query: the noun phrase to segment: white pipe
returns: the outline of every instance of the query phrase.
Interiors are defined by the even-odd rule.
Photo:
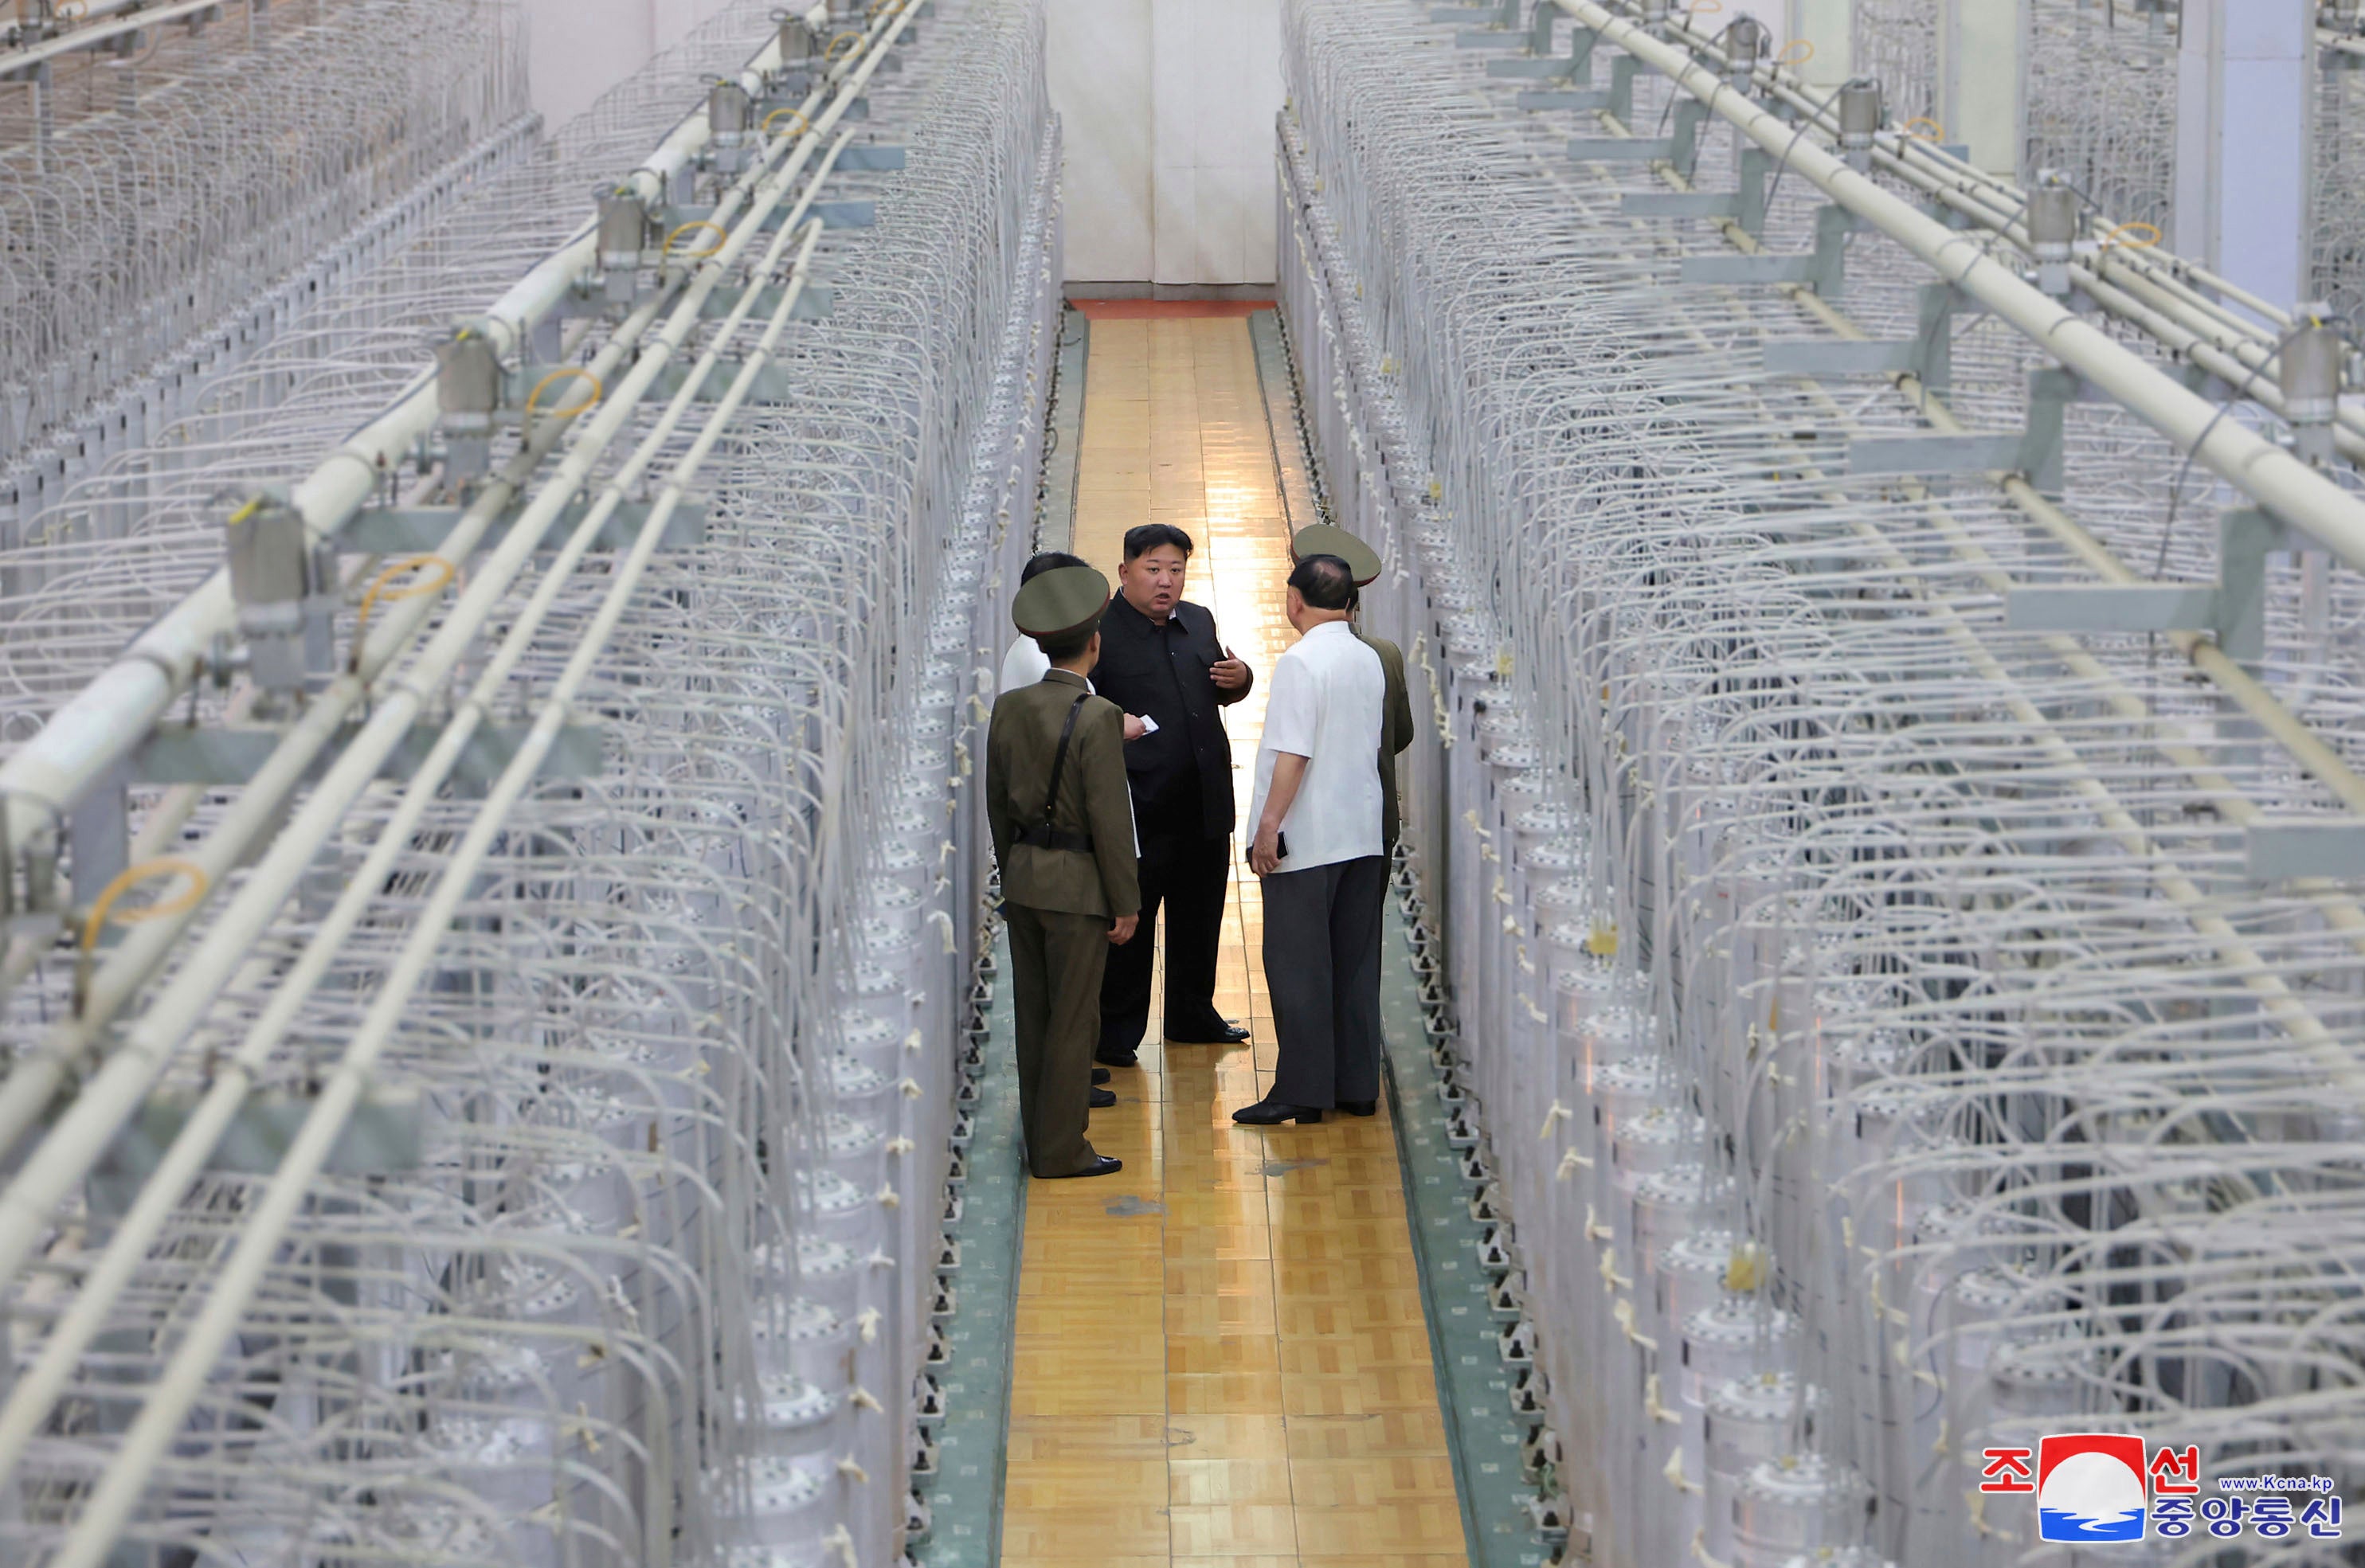
[[[6,843],[17,851],[54,839],[70,811],[142,740],[189,685],[218,636],[235,628],[235,607],[224,567],[136,637],[117,659],[56,712],[35,736],[0,765],[0,810],[5,810]],[[433,429],[441,409],[432,371],[414,378],[386,412],[357,431],[296,486],[291,498],[315,540],[331,538],[349,521],[387,473]],[[485,315],[500,353],[513,353],[534,323],[553,309],[596,259],[593,228],[588,226],[536,265],[488,308]],[[695,157],[710,137],[702,106],[682,120],[629,179],[644,200],[659,199],[669,176]],[[759,74],[779,63],[777,34],[750,61],[747,71]]]
[[[1686,51],[1663,42],[1590,0],[1553,0],[1563,10],[1664,74],[1833,198],[1916,255],[1939,274],[2208,467],[2351,566],[2365,568],[2365,502],[2236,420],[2219,418],[2219,409],[1980,252],[1976,238],[1935,221],[1798,133],[1797,128],[1734,93],[1721,76],[1696,64]]]
[[[701,319],[703,302],[743,253],[811,157],[818,138],[835,128],[885,53],[880,19],[869,51],[829,106],[794,142],[795,151],[780,169],[762,181],[751,210],[713,257],[701,261],[698,276],[652,344],[644,348],[631,372],[592,415],[566,459],[515,521],[502,543],[477,566],[467,588],[415,664],[379,694],[369,721],[319,784],[185,964],[0,1194],[0,1278],[14,1272],[45,1232],[53,1208],[84,1175],[231,976],[354,800],[406,736],[416,715],[460,660],[552,522],[588,477],[597,460]],[[21,1125],[48,1103],[83,1042],[71,1023],[0,1083],[0,1129]]]
[[[81,1353],[106,1321],[115,1300],[146,1259],[150,1246],[203,1170],[276,1046],[349,935],[373,904],[416,828],[557,600],[559,590],[646,467],[667,442],[756,302],[757,292],[745,290],[659,420],[586,513],[432,749],[408,782],[398,807],[295,966],[271,990],[269,1002],[234,1058],[221,1070],[123,1218],[95,1268],[84,1276],[73,1305],[51,1328],[38,1361],[0,1407],[0,1474],[9,1473],[71,1379]],[[833,146],[759,264],[758,273],[770,272],[851,133]],[[796,264],[799,292],[819,235],[809,231]]]
[[[748,218],[701,266],[655,343],[582,426],[572,452],[477,571],[424,653],[377,702],[365,727],[356,735],[155,1003],[134,1025],[0,1196],[0,1277],[15,1270],[41,1235],[45,1216],[83,1175],[225,984],[350,804],[403,739],[413,717],[459,660],[532,551],[697,322],[704,301],[750,242],[826,131],[835,127],[869,74],[863,73],[792,144],[795,150],[779,172],[764,176],[762,162],[740,179],[716,214],[727,223],[753,183],[759,198]],[[97,1026],[118,1009],[190,919],[141,926],[117,951],[95,985],[84,1017],[62,1022],[0,1082],[0,1149],[11,1146],[62,1085],[67,1068],[84,1055]],[[328,736],[301,726],[275,749],[270,777],[252,782],[232,812],[237,832],[192,854],[215,879],[238,861],[289,791],[288,767],[298,779]],[[454,530],[447,548],[465,557],[508,500],[499,487]],[[416,626],[434,606],[425,596],[393,607],[386,632],[372,638],[390,656],[396,633]],[[315,700],[311,718],[331,722],[359,700],[363,687],[342,682]],[[639,345],[637,331],[617,334],[595,365],[610,373]]]
[[[815,232],[808,231],[805,252],[764,333],[689,451],[679,460],[575,652],[514,756],[496,782],[423,908],[408,942],[339,1063],[324,1085],[260,1201],[245,1216],[240,1240],[200,1314],[189,1327],[58,1553],[52,1568],[96,1568],[132,1516],[151,1473],[204,1387],[209,1372],[278,1253],[284,1237],[370,1081],[371,1072],[469,891],[475,871],[498,841],[508,813],[532,782],[634,593],[690,477],[695,476],[769,359],[802,287]]]
[[[0,55],[0,79],[70,53],[81,51],[144,28],[184,18],[223,5],[225,0],[183,0],[179,3],[151,8],[114,22],[104,22],[96,19],[124,11],[138,0],[89,0],[84,12],[69,25],[68,30],[54,38]],[[258,0],[246,0],[251,10]]]

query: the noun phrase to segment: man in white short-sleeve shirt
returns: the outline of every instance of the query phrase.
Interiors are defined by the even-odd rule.
[[[1301,560],[1288,579],[1287,615],[1302,637],[1274,666],[1249,817],[1254,834],[1249,863],[1262,880],[1264,967],[1274,1012],[1279,1061],[1272,1090],[1263,1101],[1234,1113],[1235,1121],[1254,1125],[1320,1121],[1328,1109],[1373,1114],[1378,1092],[1378,919],[1384,882],[1381,785],[1373,762],[1380,742],[1384,698],[1384,666],[1348,622],[1355,583],[1350,566],[1337,556],[1315,554]]]

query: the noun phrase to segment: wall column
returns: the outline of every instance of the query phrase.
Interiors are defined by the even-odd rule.
[[[1854,0],[1787,0],[1787,28],[1780,29],[1789,39],[1809,40],[1814,47],[1813,57],[1797,70],[1810,85],[1827,91],[1837,87],[1852,74],[1855,51],[1853,48]]]
[[[2028,0],[1940,0],[1937,35],[1937,117],[1947,141],[1967,147],[1971,163],[1986,173],[2019,179],[2025,143],[2026,108],[2026,53],[2031,28]]]
[[[2185,0],[2180,41],[2173,248],[2277,307],[2298,303],[2307,292],[2315,84],[2313,78],[2315,0]]]

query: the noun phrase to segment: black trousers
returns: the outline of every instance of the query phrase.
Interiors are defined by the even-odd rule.
[[[1138,1051],[1148,1027],[1158,919],[1162,904],[1166,932],[1162,1032],[1167,1038],[1191,1042],[1212,1042],[1224,1023],[1213,1003],[1219,938],[1229,875],[1229,838],[1149,834],[1141,835],[1139,924],[1130,942],[1111,950],[1102,988],[1099,1056],[1122,1058]]]
[[[1059,1178],[1082,1169],[1097,1157],[1086,1137],[1093,1048],[1097,1030],[1097,1002],[1111,924],[1106,918],[1045,911],[1012,903],[1003,905],[1012,958],[1015,1037],[1022,1126],[1029,1170],[1037,1178]]]
[[[1381,1028],[1379,1010],[1380,928],[1387,861],[1373,856],[1262,879],[1264,969],[1276,1026],[1278,1059],[1271,1098],[1285,1103],[1329,1110],[1343,1101],[1370,1102],[1379,1098]]]

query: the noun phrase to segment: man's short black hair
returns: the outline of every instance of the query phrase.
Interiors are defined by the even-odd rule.
[[[1045,656],[1055,665],[1070,662],[1082,655],[1098,632],[1095,624],[1057,639],[1039,637],[1035,639]]]
[[[1351,570],[1344,560],[1332,554],[1317,554],[1301,558],[1286,581],[1288,586],[1298,590],[1308,607],[1331,612],[1348,609],[1356,590]]]
[[[1088,566],[1087,562],[1070,553],[1047,550],[1031,557],[1021,570],[1020,586],[1024,585],[1044,572],[1055,569]]]
[[[1178,549],[1187,559],[1195,548],[1190,535],[1179,527],[1165,523],[1147,523],[1128,530],[1125,535],[1123,546],[1124,559],[1128,563],[1155,549],[1169,546]]]

